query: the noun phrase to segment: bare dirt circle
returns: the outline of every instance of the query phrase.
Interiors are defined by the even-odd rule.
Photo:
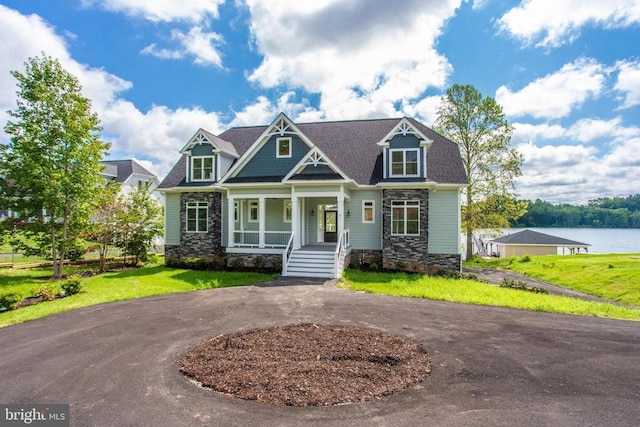
[[[182,373],[202,386],[233,397],[277,405],[300,406],[316,406],[363,402],[384,397],[414,385],[426,379],[430,373],[431,367],[429,356],[417,343],[405,337],[392,335],[373,329],[361,327],[300,324],[244,331],[220,336],[199,342],[188,350],[185,358],[178,362]]]

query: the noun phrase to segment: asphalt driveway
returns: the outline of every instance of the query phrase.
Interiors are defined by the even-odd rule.
[[[89,307],[22,324],[0,329],[0,403],[70,403],[72,426],[317,425],[442,426],[499,425],[610,426],[637,425],[640,415],[640,323],[550,314],[357,293],[311,283],[296,285],[289,282],[287,286],[257,286],[210,290],[142,299]],[[182,377],[175,363],[192,344],[204,338],[250,328],[301,322],[366,326],[417,339],[430,354],[433,365],[432,375],[423,383],[380,401],[330,407],[293,408],[272,406],[229,398],[195,386]]]

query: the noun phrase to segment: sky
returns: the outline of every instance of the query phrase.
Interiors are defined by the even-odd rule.
[[[9,71],[23,71],[26,59],[43,54],[57,58],[80,82],[103,126],[102,138],[111,143],[109,159],[135,158],[162,179],[180,156],[178,152],[200,127],[217,134],[232,126],[268,125],[281,111],[297,122],[395,117],[413,117],[432,127],[442,95],[453,84],[471,84],[485,96],[496,98],[514,129],[511,145],[524,155],[523,175],[517,179],[515,191],[523,199],[540,199],[556,203],[586,204],[592,198],[640,194],[640,0],[82,0],[0,0],[0,123],[3,128],[16,104],[16,82]],[[0,143],[8,143],[8,136],[0,130]]]

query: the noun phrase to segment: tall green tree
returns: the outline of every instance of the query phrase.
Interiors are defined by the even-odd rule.
[[[43,54],[27,60],[24,73],[12,70],[11,75],[17,79],[17,109],[9,111],[10,119],[3,130],[11,137],[9,144],[0,147],[0,174],[4,175],[2,190],[12,209],[21,213],[27,221],[27,231],[49,244],[54,267],[54,275],[59,279],[62,275],[62,264],[67,247],[80,232],[90,216],[92,199],[104,184],[100,174],[102,167],[99,162],[110,146],[99,139],[100,126],[97,115],[91,111],[90,101],[81,94],[81,86],[76,78],[62,67],[58,60]]]
[[[526,212],[526,203],[515,202],[514,188],[515,178],[521,175],[522,155],[509,144],[514,129],[505,117],[502,107],[492,97],[484,97],[474,86],[456,84],[449,88],[443,97],[437,111],[436,130],[458,144],[469,183],[464,192],[462,215],[462,223],[466,233],[466,255],[468,259],[473,255],[472,244],[473,231],[480,229],[509,227],[509,220],[517,218]]]
[[[85,236],[90,240],[97,243],[100,259],[100,264],[99,271],[104,273],[106,265],[106,259],[110,248],[116,245],[119,232],[119,219],[126,206],[126,202],[120,192],[122,184],[112,181],[105,187],[104,191],[97,194],[95,208],[94,212],[91,216],[88,226],[85,231]]]

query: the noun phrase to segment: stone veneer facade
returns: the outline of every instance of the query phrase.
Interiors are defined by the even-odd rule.
[[[166,245],[165,250],[165,257],[168,259],[178,259],[190,257],[209,259],[214,256],[220,256],[224,254],[221,239],[222,222],[221,212],[222,198],[221,193],[215,192],[192,192],[192,193],[180,193],[180,245]],[[186,232],[186,202],[207,202],[208,210],[208,228],[206,233],[200,233]]]
[[[427,189],[384,189],[383,194],[383,237],[382,264],[384,268],[393,269],[399,269],[416,272],[432,273],[434,269],[444,269],[456,271],[461,271],[461,254],[430,254],[428,250],[429,210],[429,193]],[[392,235],[391,216],[391,203],[398,200],[413,201],[420,200],[419,216],[420,224],[420,234],[415,236]]]

